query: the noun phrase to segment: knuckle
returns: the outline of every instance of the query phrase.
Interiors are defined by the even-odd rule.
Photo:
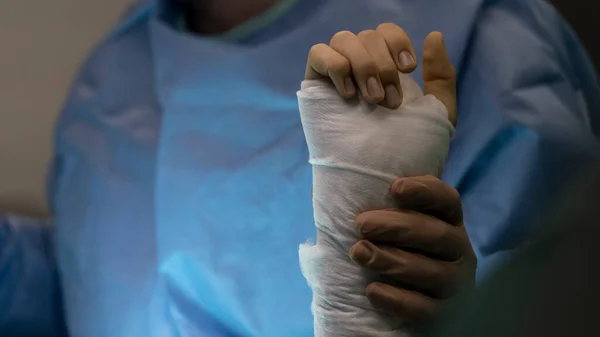
[[[381,33],[385,38],[390,45],[394,46],[400,46],[405,47],[411,44],[410,38],[402,28],[394,24],[389,23],[385,23],[380,25],[376,30]]]
[[[389,23],[384,23],[380,24],[377,28],[378,31],[384,30],[386,31],[399,29],[400,28],[398,25],[391,23],[387,22]]]
[[[372,75],[374,75],[378,73],[378,67],[373,60],[359,60],[354,68],[355,72],[360,73]]]
[[[323,49],[326,45],[321,43],[320,44],[316,44],[311,47],[308,54],[309,55],[309,59],[314,59],[318,57],[321,53]]]
[[[387,40],[390,45],[390,46],[394,47],[399,50],[404,49],[410,49],[412,44],[410,40],[407,35],[403,34],[395,34],[397,35],[390,36]]]
[[[330,45],[333,46],[338,46],[342,44],[350,38],[354,36],[354,34],[347,30],[343,30],[345,31],[336,32],[338,33],[334,34],[330,41]]]
[[[374,36],[378,36],[378,33],[374,30],[363,30],[365,31],[361,31],[357,36],[362,40],[366,40],[376,37]]]
[[[390,79],[397,74],[397,69],[395,65],[393,64],[386,63],[384,64],[380,64],[378,67],[379,72],[382,77],[390,78]]]
[[[338,74],[346,74],[350,72],[350,67],[351,69],[350,62],[345,58],[339,58],[341,59],[332,60],[329,65],[329,68],[331,72]]]
[[[312,46],[309,51],[309,54],[319,53],[323,48],[324,47],[326,47],[326,45],[322,43],[320,43]]]

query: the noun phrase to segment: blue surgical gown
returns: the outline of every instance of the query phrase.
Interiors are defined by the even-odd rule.
[[[49,179],[49,195],[54,216],[54,238],[49,227],[38,227],[20,218],[4,217],[0,233],[0,331],[3,336],[17,336],[23,327],[39,326],[46,336],[65,336],[65,326],[70,336],[101,337],[205,336],[276,337],[312,336],[311,295],[297,265],[297,245],[313,236],[310,168],[294,95],[303,76],[307,52],[314,43],[327,42],[336,31],[370,29],[383,22],[399,23],[413,39],[418,53],[428,31],[443,31],[451,59],[459,72],[459,122],[443,178],[462,193],[466,226],[479,259],[482,274],[525,244],[536,229],[532,221],[544,212],[544,203],[588,167],[598,152],[600,97],[594,70],[571,30],[547,3],[535,0],[461,0],[451,1],[367,0],[302,0],[283,3],[249,25],[250,32],[234,32],[224,37],[202,38],[187,33],[181,23],[181,13],[168,2],[139,3],[93,52],[78,74],[56,127],[55,158]],[[419,69],[413,77],[422,83]]]

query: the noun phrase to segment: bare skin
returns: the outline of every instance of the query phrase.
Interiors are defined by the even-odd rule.
[[[402,28],[394,24],[384,23],[375,30],[365,30],[356,35],[348,31],[341,31],[334,35],[328,45],[323,43],[314,45],[309,53],[305,79],[330,78],[343,98],[352,98],[360,91],[366,101],[392,108],[396,108],[401,105],[402,97],[398,72],[411,73],[417,68],[417,56],[411,40]],[[424,41],[422,57],[423,65],[422,71],[425,94],[432,94],[446,106],[450,121],[456,125],[456,72],[446,52],[442,34],[438,32],[431,32]]]
[[[191,31],[204,35],[217,35],[229,31],[255,17],[263,13],[275,5],[279,0],[196,0],[191,2],[186,14],[189,27]]]

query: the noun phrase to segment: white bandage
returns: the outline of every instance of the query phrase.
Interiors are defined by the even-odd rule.
[[[396,177],[424,175],[439,175],[443,168],[454,129],[447,117],[447,112],[443,104],[430,94],[424,96],[419,86],[405,75],[400,75],[404,97],[402,106],[394,110],[369,104],[358,98],[348,101],[341,98],[329,80],[304,81],[298,94],[301,118],[310,154],[310,162],[313,167],[313,201],[315,222],[317,229],[317,241],[315,245],[307,244],[301,245],[299,253],[302,271],[313,291],[312,309],[315,319],[315,337],[359,337],[407,336],[407,333],[399,319],[389,317],[375,310],[365,296],[366,285],[378,278],[359,267],[348,258],[350,247],[361,238],[354,224],[355,217],[364,211],[390,208],[395,206],[389,195],[390,185]]]

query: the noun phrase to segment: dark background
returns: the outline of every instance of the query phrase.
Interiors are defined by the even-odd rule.
[[[549,2],[555,6],[575,31],[586,48],[592,60],[596,67],[596,74],[600,75],[599,69],[600,67],[600,1],[596,0],[550,0]]]

